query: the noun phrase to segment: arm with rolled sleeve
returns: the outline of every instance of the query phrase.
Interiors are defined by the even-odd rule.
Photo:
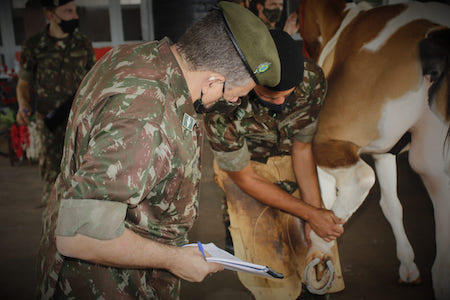
[[[294,138],[291,152],[292,156],[292,162],[294,171],[299,187],[301,198],[308,203],[316,207],[321,207],[321,197],[317,174],[316,164],[312,149],[312,142],[317,130],[318,120],[318,116],[326,96],[327,90],[327,82],[322,70],[318,65],[308,59],[305,59],[305,65],[304,78],[299,87],[302,94],[305,95],[305,101],[302,102],[303,117],[298,119],[292,127],[297,128],[294,132]],[[301,126],[305,120],[308,120],[308,124]]]
[[[205,262],[199,251],[191,247],[181,248],[162,244],[140,236],[124,226],[124,222],[128,206],[138,204],[145,196],[156,182],[167,170],[155,170],[153,166],[158,165],[157,160],[171,155],[170,151],[158,148],[161,144],[159,129],[149,121],[143,127],[141,120],[127,116],[117,116],[113,118],[107,114],[100,114],[90,136],[87,150],[78,160],[79,166],[71,178],[71,187],[65,191],[59,212],[56,233],[57,249],[62,255],[118,268],[163,268],[188,281],[201,281],[207,274],[221,269],[219,265]],[[120,105],[122,94],[113,98],[108,105]]]
[[[327,83],[324,75],[321,69],[314,63],[306,60],[304,79],[300,86],[301,91],[305,94],[307,100],[304,105],[303,109],[311,123],[307,125],[299,128],[295,133],[291,152],[293,168],[299,188],[301,199],[310,205],[320,209],[322,204],[320,189],[318,179],[316,163],[313,152],[312,142],[317,129],[319,111],[325,99],[327,88]],[[323,237],[324,233],[323,229],[331,225],[334,229],[334,234],[324,239],[329,241],[329,238],[338,237],[343,233],[343,228],[338,224],[343,224],[343,220],[339,219],[332,212],[308,221],[306,229],[307,236],[309,236],[310,226],[319,236]],[[320,210],[331,212],[323,209]],[[302,120],[297,121],[302,123]]]

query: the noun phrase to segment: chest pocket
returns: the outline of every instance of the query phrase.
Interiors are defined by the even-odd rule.
[[[63,55],[59,52],[51,52],[47,53],[41,53],[36,56],[38,62],[36,68],[36,84],[38,89],[41,88],[45,89],[54,90],[55,86],[59,84],[60,72],[63,60]]]
[[[73,80],[77,83],[77,87],[79,85],[84,77],[88,70],[86,68],[87,63],[88,59],[88,51],[83,49],[81,50],[71,51],[69,54],[69,59],[68,63],[71,67],[73,73]]]
[[[74,51],[69,51],[65,52],[61,51],[56,51],[37,55],[38,63],[36,73],[36,83],[38,94],[45,97],[53,95],[72,95],[76,90],[87,72],[86,67],[88,56],[87,50],[78,50]]]

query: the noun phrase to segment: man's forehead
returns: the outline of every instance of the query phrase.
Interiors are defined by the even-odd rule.
[[[65,4],[57,7],[55,8],[61,11],[73,10],[76,9],[76,4],[72,1],[70,2]]]
[[[266,0],[265,3],[265,5],[269,6],[270,5],[278,4],[279,5],[283,5],[283,0]]]
[[[267,88],[263,86],[257,85],[256,85],[254,89],[262,96],[264,96],[268,98],[275,98],[283,96],[287,96],[291,94],[294,91],[295,87],[292,88],[288,90],[282,91],[274,91]]]

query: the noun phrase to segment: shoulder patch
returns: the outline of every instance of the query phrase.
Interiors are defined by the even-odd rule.
[[[194,126],[196,123],[195,119],[186,113],[184,113],[182,124],[183,127],[190,131],[192,131]]]
[[[245,110],[244,110],[240,107],[238,107],[235,111],[235,115],[237,120],[242,120],[246,113]]]

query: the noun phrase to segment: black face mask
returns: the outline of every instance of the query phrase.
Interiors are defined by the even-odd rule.
[[[218,99],[215,103],[208,108],[205,107],[202,101],[203,94],[201,91],[201,95],[200,98],[195,101],[194,104],[194,108],[196,112],[200,114],[207,113],[214,113],[227,114],[229,113],[239,106],[241,102],[239,97],[239,100],[235,102],[231,102],[227,101],[224,97],[225,86],[225,82],[223,86],[222,97]]]
[[[269,22],[274,23],[278,22],[279,21],[281,17],[282,11],[281,9],[273,9],[271,10],[264,8],[263,13],[269,21]]]
[[[250,96],[257,99],[262,105],[270,109],[271,111],[279,113],[282,112],[282,111],[287,104],[288,102],[288,100],[292,94],[288,96],[282,104],[278,105],[264,100],[258,96],[254,90],[253,89],[250,93]]]
[[[73,33],[78,26],[79,24],[79,19],[77,19],[65,20],[61,19],[61,22],[58,24],[62,31],[69,34]]]
[[[235,102],[230,102],[226,100],[223,98],[220,99],[216,102],[210,107],[206,108],[200,98],[200,99],[197,99],[194,103],[194,108],[196,112],[201,114],[204,113],[212,113],[227,114],[231,112],[240,105],[241,102],[239,98],[239,100]]]

